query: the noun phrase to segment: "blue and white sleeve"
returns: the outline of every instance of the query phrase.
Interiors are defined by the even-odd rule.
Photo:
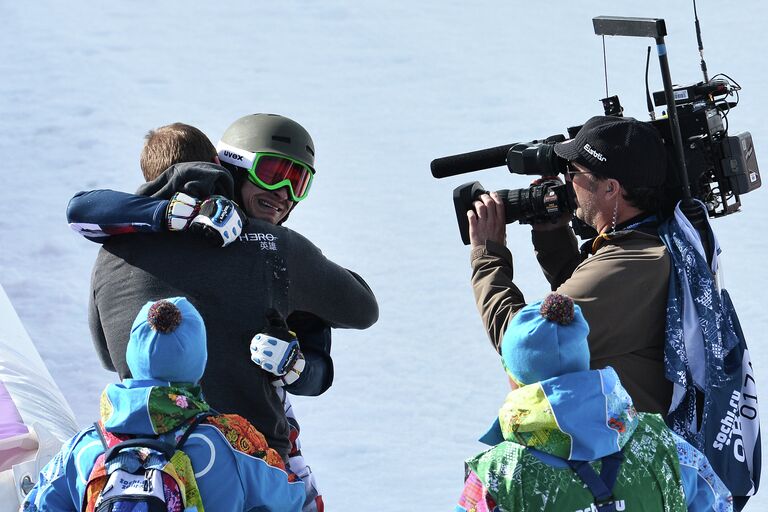
[[[89,240],[99,243],[104,243],[113,235],[141,232],[159,232],[165,230],[165,214],[169,201],[156,198],[104,189],[78,192],[69,202],[67,209],[67,219],[70,227]]]

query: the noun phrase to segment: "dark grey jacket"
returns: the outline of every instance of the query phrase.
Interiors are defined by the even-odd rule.
[[[144,302],[174,296],[185,296],[197,307],[205,321],[208,340],[208,362],[202,382],[204,393],[209,403],[220,412],[241,414],[267,437],[270,444],[285,458],[289,450],[288,427],[282,406],[270,382],[270,375],[250,361],[249,344],[251,337],[266,325],[265,312],[274,307],[286,317],[295,312],[309,313],[331,327],[365,329],[378,319],[378,307],[374,295],[362,278],[325,258],[319,249],[303,236],[286,228],[252,219],[238,242],[224,248],[212,247],[205,241],[183,233],[140,234],[111,238],[100,250],[92,274],[89,319],[93,340],[104,367],[116,370],[122,378],[129,376],[125,355],[131,324]]]

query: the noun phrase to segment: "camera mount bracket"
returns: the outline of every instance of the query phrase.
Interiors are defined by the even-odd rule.
[[[650,37],[655,39],[660,66],[667,106],[667,110],[675,152],[675,156],[679,170],[684,203],[690,202],[691,196],[688,177],[675,101],[664,36],[667,35],[665,21],[657,18],[645,18],[598,16],[593,19],[593,25],[596,35],[640,37]]]
[[[680,127],[675,100],[664,37],[667,33],[664,19],[651,18],[599,16],[592,19],[595,35],[606,36],[650,37],[655,39],[666,100],[669,123],[682,192],[681,210],[698,231],[704,248],[707,261],[711,263],[712,253],[712,245],[707,227],[708,223],[706,210],[702,209],[692,198],[683,147]]]

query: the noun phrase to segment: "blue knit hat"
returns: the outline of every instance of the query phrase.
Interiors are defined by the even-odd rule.
[[[171,382],[197,383],[202,376],[207,360],[206,333],[203,319],[193,305],[185,297],[175,297],[162,300],[147,302],[137,316],[132,326],[126,354],[127,363],[134,379],[153,379]]]
[[[579,306],[574,304],[572,298],[552,292],[543,300],[526,306],[519,311],[510,323],[504,335],[501,346],[502,359],[507,372],[518,384],[525,385],[573,372],[588,370],[590,355],[587,339],[589,329]]]

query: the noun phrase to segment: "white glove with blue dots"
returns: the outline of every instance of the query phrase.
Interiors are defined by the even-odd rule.
[[[251,360],[266,371],[273,374],[276,378],[273,382],[274,386],[279,387],[292,384],[297,381],[305,367],[305,361],[300,349],[296,334],[289,330],[283,318],[277,311],[272,309],[267,312],[267,317],[269,324],[264,330],[253,337],[250,344]]]

